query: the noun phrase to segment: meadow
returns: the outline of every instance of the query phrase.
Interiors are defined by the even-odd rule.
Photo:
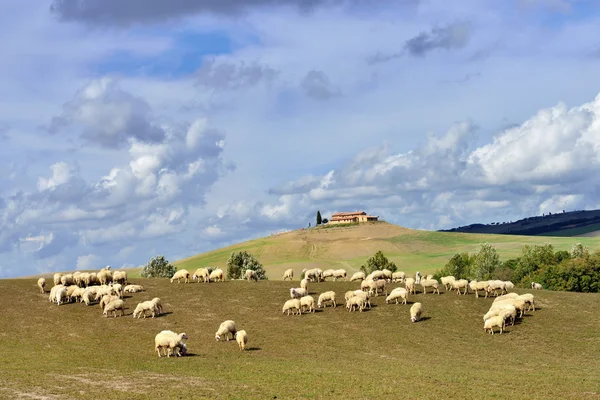
[[[600,357],[600,314],[598,310],[598,295],[516,289],[518,293],[534,292],[538,309],[528,313],[502,335],[484,334],[482,317],[493,300],[451,293],[411,295],[408,305],[385,304],[384,297],[374,297],[372,310],[348,313],[342,305],[299,316],[282,315],[281,306],[289,297],[289,287],[300,285],[297,276],[294,282],[273,281],[171,284],[168,279],[129,279],[146,287],[146,292],[124,295],[128,307],[124,317],[104,318],[98,305],[69,304],[58,306],[48,301],[48,294],[41,294],[35,285],[36,279],[0,279],[2,321],[0,333],[0,398],[85,399],[96,397],[115,399],[257,399],[488,398],[567,399],[591,399],[600,397]],[[154,350],[154,335],[164,329],[187,333],[189,356],[177,358],[158,358]],[[217,342],[213,337],[220,323],[230,318],[249,334],[248,351],[240,351],[235,341]],[[131,315],[137,303],[157,296],[162,299],[166,314],[157,318],[135,319]],[[324,282],[311,284],[308,291],[316,298],[323,291],[334,290],[343,301],[344,291],[359,287],[357,282]],[[411,324],[409,314],[410,304],[416,301],[423,303],[424,320]]]

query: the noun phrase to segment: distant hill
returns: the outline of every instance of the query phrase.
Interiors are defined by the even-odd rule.
[[[574,211],[530,217],[513,222],[499,222],[488,224],[475,224],[444,230],[438,232],[455,232],[489,234],[501,234],[535,236],[560,236],[564,237],[585,236],[600,236],[600,210],[581,210]]]

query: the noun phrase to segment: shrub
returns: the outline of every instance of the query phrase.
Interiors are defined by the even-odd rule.
[[[390,262],[384,255],[381,251],[377,251],[374,256],[367,260],[366,265],[362,265],[359,269],[367,275],[371,273],[376,270],[380,270],[387,269],[393,272],[397,271],[397,268],[394,262]]]
[[[469,279],[471,275],[471,271],[473,263],[474,257],[469,255],[467,251],[462,253],[456,253],[441,270],[434,275],[434,278],[438,279],[444,276],[453,276],[457,279]]]
[[[232,252],[227,262],[227,275],[228,279],[242,279],[246,270],[250,269],[256,271],[259,280],[267,280],[265,272],[261,263],[252,255],[246,251],[242,251],[240,252]]]
[[[162,254],[154,257],[143,267],[141,272],[141,276],[145,278],[170,278],[174,275],[177,270],[177,268],[169,263]]]

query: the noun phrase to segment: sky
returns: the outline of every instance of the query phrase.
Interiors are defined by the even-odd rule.
[[[600,208],[600,95],[600,2],[589,0],[400,0],[392,1],[328,0],[9,0],[0,2],[0,52],[0,232],[0,277],[22,276],[61,270],[137,267],[160,253],[172,261],[249,239],[313,224],[318,209],[325,218],[338,211],[364,210],[384,220],[410,228],[436,230],[471,224],[508,221],[549,212]]]

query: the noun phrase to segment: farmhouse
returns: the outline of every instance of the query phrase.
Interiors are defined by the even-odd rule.
[[[363,211],[358,211],[354,212],[342,212],[334,213],[328,223],[331,224],[351,223],[362,222],[371,222],[378,221],[378,216],[372,216]]]

